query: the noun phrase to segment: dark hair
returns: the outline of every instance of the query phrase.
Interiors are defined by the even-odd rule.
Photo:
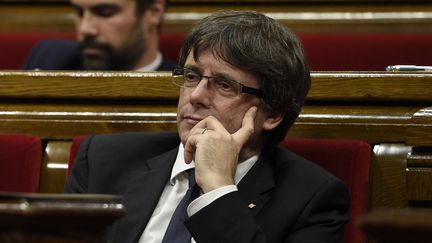
[[[272,112],[283,113],[284,117],[279,126],[272,130],[264,133],[265,144],[264,150],[271,149],[282,141],[299,114],[309,89],[311,80],[308,64],[301,44],[295,35],[288,29],[275,20],[260,13],[252,11],[221,11],[206,17],[194,25],[191,32],[187,36],[179,55],[179,65],[183,67],[188,56],[193,50],[193,57],[197,60],[202,51],[211,50],[215,56],[241,70],[252,73],[261,81],[260,86],[263,92],[262,102],[265,108]]]
[[[145,12],[154,2],[154,0],[135,0],[136,2],[136,12],[138,16],[139,16]],[[166,8],[168,4],[168,0],[165,0]]]

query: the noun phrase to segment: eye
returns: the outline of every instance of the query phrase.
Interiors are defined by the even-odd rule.
[[[196,74],[196,73],[189,71],[185,71],[184,76],[185,81],[188,82],[192,83],[199,82],[201,78],[200,75]]]
[[[80,17],[84,16],[83,15],[83,11],[84,12],[82,8],[78,7],[75,7],[75,11],[77,16]]]
[[[216,77],[213,80],[215,86],[220,92],[229,93],[237,93],[238,89],[239,89],[238,85],[230,80],[224,78]]]
[[[119,11],[119,7],[111,5],[100,5],[102,6],[97,6],[92,9],[93,13],[101,17],[108,18],[114,15]]]

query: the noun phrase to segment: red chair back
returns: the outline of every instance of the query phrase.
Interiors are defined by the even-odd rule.
[[[39,188],[42,154],[42,144],[40,138],[35,136],[19,134],[0,134],[0,191],[9,192],[22,192],[35,193],[39,192]]]
[[[0,68],[5,70],[9,69],[13,70],[21,68],[33,47],[40,41],[57,39],[62,40],[75,40],[76,38],[74,33],[50,32],[27,32],[18,33],[12,32],[0,33],[0,53],[2,54],[0,57]],[[159,43],[162,54],[167,58],[173,61],[177,61],[180,48],[182,46],[185,35],[184,33],[161,33]]]
[[[345,243],[366,243],[365,237],[356,227],[356,222],[358,218],[366,213],[368,208],[369,174],[371,159],[371,148],[370,144],[359,140],[341,139],[285,139],[281,144],[281,146],[321,166],[345,182],[348,188],[350,195],[349,221],[345,229]]]

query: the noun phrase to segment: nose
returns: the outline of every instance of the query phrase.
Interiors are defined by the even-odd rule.
[[[191,90],[190,97],[190,102],[195,105],[199,105],[208,106],[210,102],[212,97],[211,88],[209,83],[209,79],[205,77],[202,77],[201,81],[198,83],[196,87]]]
[[[77,17],[77,24],[76,22],[77,32],[78,36],[96,36],[98,33],[97,23],[97,19],[92,15],[90,11],[84,11],[82,15]]]

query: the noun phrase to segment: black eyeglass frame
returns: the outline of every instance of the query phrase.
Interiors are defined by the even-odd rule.
[[[239,85],[240,87],[240,93],[244,93],[254,95],[259,97],[263,97],[263,94],[261,89],[258,89],[246,86],[239,82],[235,80],[231,79],[226,79]],[[200,77],[200,81],[198,83],[204,78],[210,79],[213,78],[217,78],[215,77],[201,75],[190,69],[186,68],[177,68],[172,71],[172,76],[184,76],[185,69],[186,70],[190,70],[190,71],[195,73]],[[179,85],[175,83],[175,82],[173,83],[177,85]]]

